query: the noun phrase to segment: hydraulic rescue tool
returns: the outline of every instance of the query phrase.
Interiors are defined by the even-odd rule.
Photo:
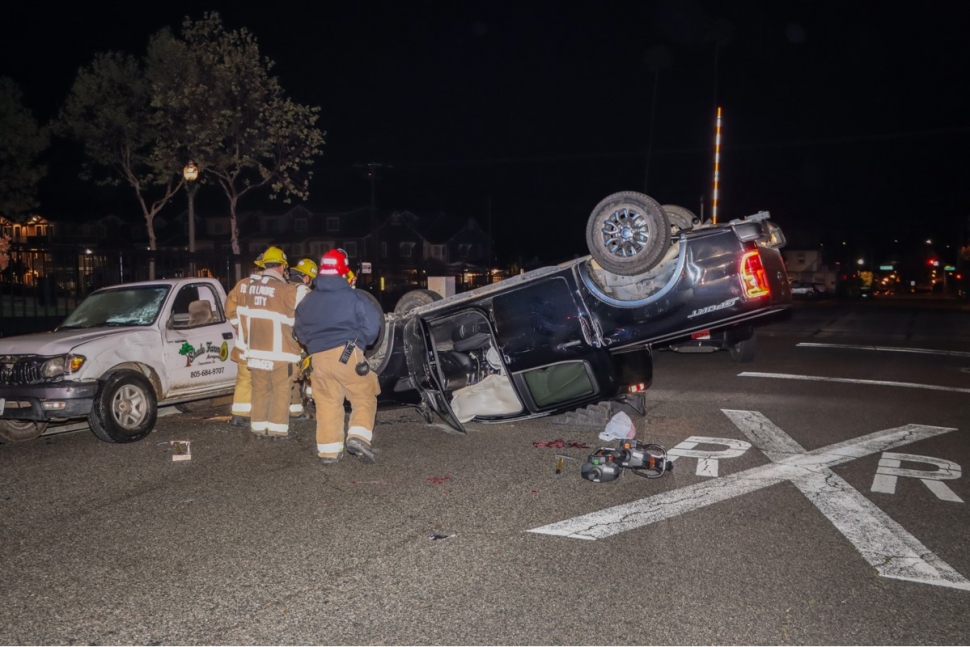
[[[620,441],[616,448],[602,447],[593,452],[581,467],[581,475],[586,479],[597,484],[617,480],[626,468],[635,474],[647,478],[658,478],[673,470],[673,463],[668,459],[666,449],[658,444],[646,444],[633,439]]]

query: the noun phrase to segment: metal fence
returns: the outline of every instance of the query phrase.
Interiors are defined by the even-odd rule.
[[[220,252],[200,252],[196,253],[123,249],[114,250],[92,249],[75,245],[52,245],[41,247],[13,244],[9,251],[9,265],[0,274],[0,337],[53,329],[90,293],[99,288],[124,283],[149,280],[152,262],[156,279],[192,276],[217,278],[226,288],[234,284],[238,265],[241,271],[248,271],[254,259]]]

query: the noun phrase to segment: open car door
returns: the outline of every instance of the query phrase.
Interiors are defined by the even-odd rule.
[[[433,347],[427,326],[421,318],[413,317],[406,325],[404,331],[404,345],[407,364],[415,385],[428,405],[448,424],[461,433],[467,432],[454,413],[445,394],[437,354]]]

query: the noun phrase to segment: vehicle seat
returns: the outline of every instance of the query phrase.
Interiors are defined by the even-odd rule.
[[[438,353],[440,370],[444,381],[443,386],[445,390],[449,391],[461,388],[467,385],[468,380],[468,376],[472,369],[472,363],[470,358],[466,353],[460,352],[444,351]]]
[[[453,351],[464,352],[485,347],[491,340],[488,324],[484,319],[477,317],[475,320],[463,323],[455,327],[452,333]]]
[[[191,326],[210,324],[214,322],[214,318],[210,302],[205,300],[197,300],[189,303],[188,307],[189,317],[188,325]]]

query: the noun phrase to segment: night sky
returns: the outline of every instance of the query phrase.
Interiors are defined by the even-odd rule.
[[[254,33],[288,93],[300,103],[320,106],[327,143],[311,184],[309,207],[320,211],[367,205],[370,191],[359,164],[385,163],[376,188],[379,208],[474,216],[494,233],[499,257],[559,261],[585,252],[585,221],[598,200],[617,190],[644,190],[660,202],[680,204],[698,212],[704,194],[709,217],[715,107],[723,108],[720,221],[765,210],[801,245],[880,246],[891,240],[951,239],[958,247],[970,223],[968,144],[970,140],[970,3],[960,0],[944,2],[700,1],[661,0],[634,2],[321,2],[310,10],[285,3],[78,3],[52,11],[45,3],[16,2],[0,25],[0,72],[21,84],[28,106],[42,122],[56,114],[80,65],[89,63],[96,52],[119,49],[141,56],[152,33],[215,9],[229,28],[246,27]],[[55,146],[39,210],[54,219],[138,209],[127,188],[120,197],[79,183],[73,156]],[[213,212],[222,205],[220,194],[198,195]],[[255,198],[240,208],[286,208]],[[163,214],[184,210],[181,195]]]

